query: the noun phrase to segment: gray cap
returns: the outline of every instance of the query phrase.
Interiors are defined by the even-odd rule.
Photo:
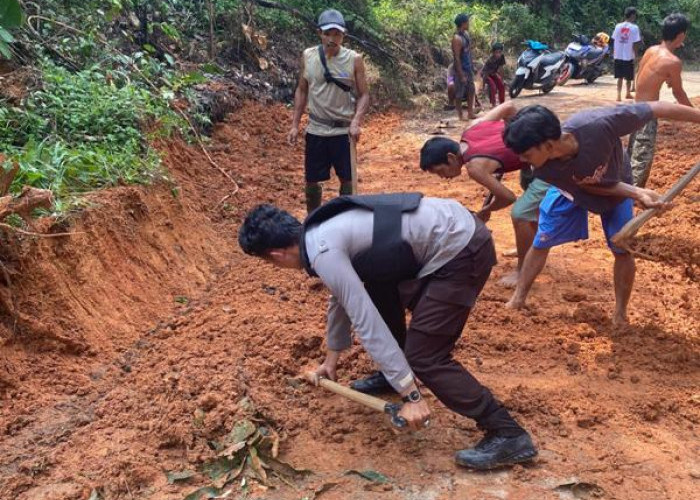
[[[335,28],[343,32],[347,32],[344,19],[342,14],[338,11],[334,9],[328,9],[321,13],[318,19],[318,28],[323,31],[328,30]]]

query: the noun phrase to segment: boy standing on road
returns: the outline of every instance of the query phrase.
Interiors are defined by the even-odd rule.
[[[638,26],[635,23],[637,15],[637,10],[633,7],[629,7],[625,9],[623,22],[617,24],[614,30],[612,37],[614,41],[613,51],[614,63],[614,76],[617,80],[617,101],[621,101],[622,81],[626,80],[626,99],[632,99],[631,88],[632,81],[634,80],[634,62],[636,58],[637,45],[641,40],[640,31]]]
[[[679,104],[693,107],[684,89],[681,76],[682,68],[682,61],[673,52],[683,46],[690,23],[684,15],[676,13],[668,16],[664,19],[661,44],[648,48],[640,62],[637,80],[637,88],[635,100],[639,102],[658,101],[661,88],[665,82],[671,88],[674,96]],[[640,129],[631,135],[628,148],[630,153],[633,181],[634,186],[644,187],[648,179],[653,161],[657,131],[657,122],[654,118],[648,122]]]
[[[504,142],[525,161],[533,165],[535,176],[552,184],[540,206],[538,229],[532,246],[526,255],[515,291],[507,306],[514,308],[523,308],[528,293],[536,277],[543,269],[550,249],[555,246],[588,238],[588,211],[600,215],[608,245],[615,258],[614,270],[615,304],[613,325],[627,324],[627,308],[631,294],[635,275],[634,257],[624,250],[613,245],[611,239],[633,216],[633,199],[646,208],[665,206],[660,195],[653,191],[631,185],[631,169],[629,161],[622,148],[620,137],[629,134],[654,118],[700,123],[700,111],[680,105],[664,102],[650,102],[587,110],[572,115],[562,126],[554,113],[539,104],[522,108],[507,125],[504,134]]]
[[[506,63],[505,57],[503,52],[504,48],[502,43],[495,42],[492,46],[491,51],[491,55],[485,62],[481,72],[482,80],[482,87],[488,84],[489,88],[489,99],[492,108],[505,102],[505,87],[503,77],[503,69]]]
[[[361,131],[360,126],[369,104],[369,93],[362,56],[355,52],[342,46],[347,29],[342,14],[336,10],[325,10],[319,17],[318,28],[321,44],[305,50],[302,57],[299,80],[295,95],[293,121],[287,137],[290,144],[296,144],[301,117],[308,104],[309,120],[306,130],[305,158],[306,204],[309,213],[319,206],[322,200],[322,182],[330,179],[330,169],[332,165],[340,181],[340,194],[351,194],[353,190],[351,155],[351,141],[358,142]]]

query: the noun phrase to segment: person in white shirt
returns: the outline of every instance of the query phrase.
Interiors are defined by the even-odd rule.
[[[637,44],[641,41],[641,37],[639,28],[635,23],[637,16],[637,10],[633,7],[629,7],[625,9],[623,22],[617,24],[614,30],[612,38],[614,41],[613,49],[614,65],[614,76],[617,80],[617,101],[621,101],[622,81],[626,80],[626,99],[632,99],[631,86],[634,79],[634,63],[636,56]]]

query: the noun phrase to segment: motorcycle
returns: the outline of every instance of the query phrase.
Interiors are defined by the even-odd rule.
[[[569,44],[565,50],[566,60],[559,77],[558,84],[563,85],[570,79],[582,79],[591,84],[604,73],[604,65],[605,59],[609,52],[609,48],[607,44],[598,45],[594,44],[584,35],[575,35],[574,40]]]
[[[524,43],[528,48],[522,52],[517,61],[517,67],[514,78],[510,84],[509,94],[511,98],[517,97],[523,88],[530,89],[540,88],[544,94],[548,93],[556,86],[561,69],[565,61],[565,54],[560,51],[551,52],[548,45],[534,40],[528,40]]]

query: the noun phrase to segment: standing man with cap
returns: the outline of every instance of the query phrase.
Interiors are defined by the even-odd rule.
[[[295,144],[298,137],[301,117],[308,104],[309,120],[306,130],[305,161],[306,198],[307,212],[311,212],[322,203],[322,182],[330,179],[330,169],[332,165],[340,181],[340,194],[353,194],[356,189],[356,181],[351,150],[359,139],[361,131],[361,123],[369,104],[369,95],[364,63],[361,55],[342,46],[347,29],[342,14],[336,10],[330,9],[320,14],[318,21],[318,28],[321,44],[305,50],[302,57],[299,80],[295,95],[293,122],[287,136],[289,144]]]

